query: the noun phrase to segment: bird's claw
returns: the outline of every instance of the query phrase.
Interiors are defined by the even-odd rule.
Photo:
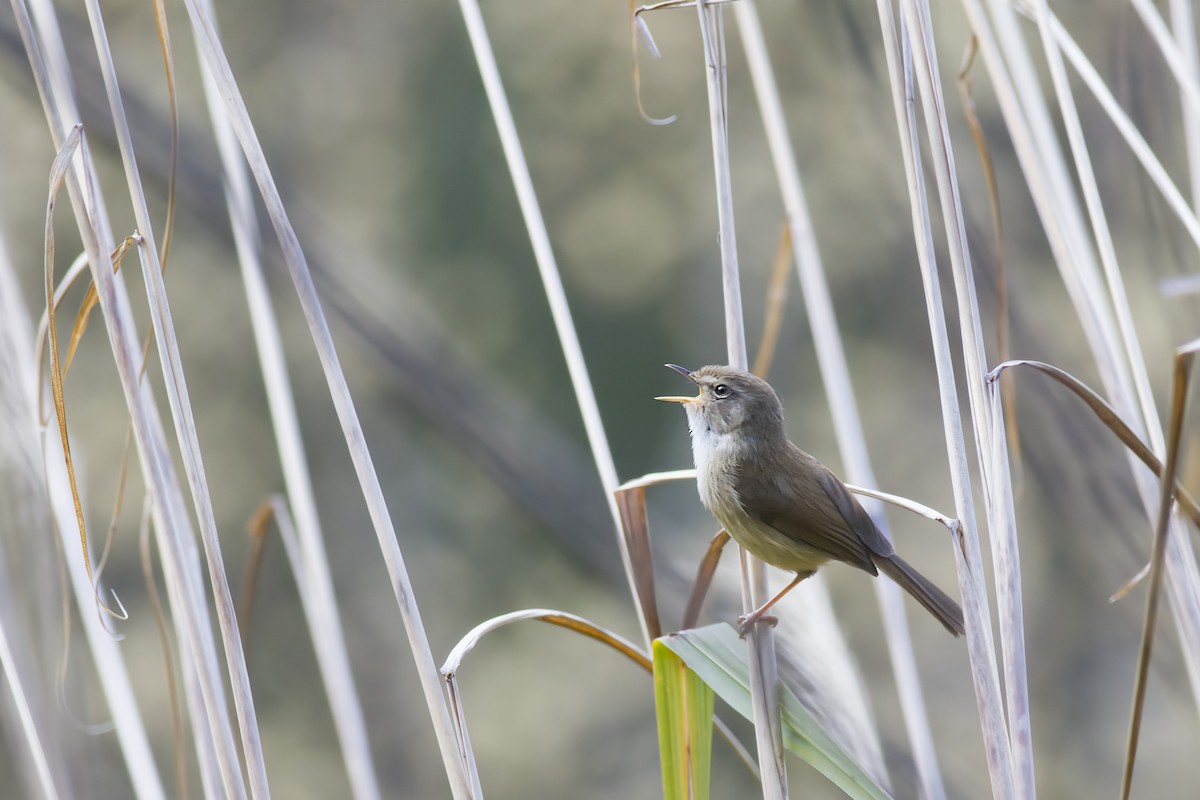
[[[772,615],[751,613],[739,616],[738,621],[738,626],[739,638],[745,639],[752,629],[755,624],[762,623],[769,624],[773,629],[778,623],[778,617]]]

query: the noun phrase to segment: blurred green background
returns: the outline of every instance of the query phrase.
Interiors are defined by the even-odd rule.
[[[521,217],[456,3],[218,2],[224,45],[324,298],[438,660],[478,621],[532,605],[573,611],[636,639],[637,628],[601,492]],[[680,119],[656,128],[636,113],[626,3],[488,2],[483,10],[549,229],[621,479],[691,465],[683,415],[649,398],[682,390],[666,360],[692,366],[726,361],[707,110],[694,10],[649,15],[662,61],[640,52],[642,99],[649,114]],[[881,489],[952,510],[929,337],[878,24],[873,6],[820,0],[761,7]],[[1150,526],[1137,504],[1123,453],[1073,399],[1033,375],[1016,377],[1023,448],[1018,503],[1038,783],[1044,797],[1096,797],[1118,783],[1144,592],[1111,606],[1106,599],[1148,559]],[[484,789],[491,798],[654,797],[660,785],[650,680],[616,655],[560,630],[527,623],[486,639],[461,672]],[[170,7],[182,117],[180,203],[167,278],[231,580],[237,586],[249,550],[243,524],[266,495],[283,489],[185,13]],[[290,282],[267,226],[263,246],[290,360],[334,577],[380,778],[390,798],[449,796],[386,573]],[[272,786],[277,797],[339,797],[349,791],[295,590],[277,539],[269,544],[247,649]],[[1195,299],[1163,299],[1158,281],[1196,270],[1195,253],[1107,122],[1081,90],[1079,99],[1146,355],[1161,399],[1168,384],[1171,347],[1197,335]],[[977,66],[974,92],[999,176],[1015,356],[1052,361],[1097,387],[1096,374],[1031,204],[985,75]],[[0,10],[0,224],[35,318],[40,306],[45,184],[54,153],[9,8]],[[1055,6],[1180,182],[1186,183],[1177,91],[1130,10],[1069,1]],[[739,44],[730,18],[730,132],[748,342],[757,343],[783,211]],[[986,797],[988,785],[965,648],[918,613],[911,614],[929,710],[951,797]],[[164,216],[168,129],[162,69],[150,3],[112,0],[104,11],[156,220]],[[66,391],[93,529],[102,530],[113,501],[126,418],[107,343],[94,322]],[[1149,798],[1196,796],[1197,710],[1169,623],[1156,649],[1136,784]],[[119,628],[166,778],[171,732],[156,638],[137,563],[136,531],[141,485],[134,479],[106,577],[133,613]],[[825,571],[872,697],[898,797],[915,795],[910,759],[868,578],[839,566]],[[785,401],[791,438],[839,471],[837,449],[795,278],[771,378]],[[987,195],[953,82],[969,34],[957,5],[939,6],[937,33],[983,308],[995,310],[995,262]],[[668,620],[678,619],[690,576],[715,527],[687,484],[651,491],[651,518]],[[102,176],[118,237],[134,228],[82,7],[59,8],[91,146],[104,157]],[[113,738],[73,734],[81,797],[119,797],[128,791]],[[950,552],[932,525],[894,515],[898,549],[943,587],[955,585]],[[82,648],[75,648],[68,680],[84,721],[107,716]],[[718,741],[714,797],[752,796],[754,784]],[[837,796],[832,788],[799,761],[789,761],[796,797]],[[60,270],[79,248],[65,204],[57,225]],[[145,319],[139,268],[129,259],[123,271]],[[24,751],[10,744],[0,764],[9,776]],[[710,608],[707,620],[733,618],[727,601]]]

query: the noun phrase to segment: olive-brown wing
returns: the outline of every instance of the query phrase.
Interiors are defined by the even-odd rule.
[[[762,521],[792,540],[873,574],[878,574],[871,554],[890,555],[893,549],[870,518],[838,478],[812,456],[789,444],[788,450],[779,463],[758,463],[754,472],[743,467],[737,478],[737,490],[742,507]]]

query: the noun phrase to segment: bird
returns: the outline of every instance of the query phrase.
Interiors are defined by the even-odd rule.
[[[762,606],[739,618],[739,635],[744,638],[757,622],[777,623],[766,612],[786,594],[828,561],[840,561],[876,576],[882,571],[928,610],[953,636],[964,634],[963,614],[959,604],[903,560],[843,482],[817,459],[792,443],[785,434],[782,404],[770,384],[753,374],[730,366],[707,366],[695,371],[673,364],[666,364],[699,387],[697,396],[662,396],[654,399],[682,404],[687,416],[701,502],[737,543],[759,559],[778,568],[796,573],[794,579]]]

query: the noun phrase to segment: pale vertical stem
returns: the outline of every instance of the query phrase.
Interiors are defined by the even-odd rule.
[[[1031,799],[1036,795],[1024,638],[1023,615],[1019,554],[1007,465],[1007,439],[994,434],[1003,421],[990,415],[984,394],[986,359],[971,261],[969,254],[944,101],[940,88],[929,6],[927,0],[905,0],[912,19],[920,21],[919,35],[909,36],[920,56],[918,75],[929,134],[955,284],[969,398],[992,542],[1007,704],[1009,710],[1008,731],[1016,796]],[[1004,488],[991,492],[998,481]]]
[[[1036,0],[1034,6],[1035,16],[1071,150],[1100,256],[1101,263],[1114,309],[1124,356],[1133,377],[1140,419],[1144,420],[1152,448],[1161,454],[1163,444],[1161,425],[1117,260],[1115,248],[1110,232],[1088,150],[1060,49],[1054,37],[1048,4],[1043,0]],[[1156,12],[1146,23],[1153,29],[1152,19],[1157,19]],[[1185,92],[1185,114],[1190,105]]]
[[[167,298],[147,201],[144,194],[98,0],[86,0],[86,6],[93,33],[137,225],[145,243],[139,250],[159,359],[168,388],[167,396],[200,530],[222,638],[251,792],[255,798],[267,798],[270,794],[255,708],[232,596],[226,576],[212,501],[194,424],[193,413]]]
[[[637,586],[626,542],[621,532],[620,514],[613,494],[618,485],[617,474],[595,396],[540,207],[477,0],[458,0],[461,9],[526,225],[539,271],[576,396],[595,463],[598,470],[609,509],[631,597],[637,598]],[[639,612],[638,617],[644,640],[649,646],[650,636],[647,622]]]
[[[1045,230],[1050,247],[1105,386],[1118,410],[1131,408],[1133,395],[1129,374],[1113,355],[1118,349],[1111,312],[1103,294],[1094,257],[1080,210],[1037,75],[1010,0],[989,0],[995,20],[994,29],[979,0],[961,0],[979,45],[979,52],[993,86],[1025,180]]]
[[[971,260],[969,253],[944,100],[941,87],[928,0],[904,0],[917,74],[931,150],[955,287],[965,373],[977,452],[985,490],[990,486],[997,464],[1008,458],[993,451],[993,447],[1006,448],[1006,438],[993,436],[993,428],[1002,422],[991,418],[984,395],[986,360]],[[999,498],[987,490],[984,495],[995,557],[997,600],[1009,717],[1009,766],[1017,797],[1030,798],[1036,795],[1024,648],[1023,615],[1018,553],[1012,508],[1002,507],[1006,498],[1011,503],[1011,494]],[[968,545],[975,551],[978,547],[978,537],[968,537]]]
[[[1061,274],[1085,334],[1110,403],[1140,438],[1163,440],[1160,425],[1147,426],[1134,399],[1134,368],[1117,357],[1122,352],[1108,297],[1103,292],[1079,210],[1041,92],[1041,88],[1019,30],[1012,5],[1008,0],[991,0],[999,41],[978,0],[961,0],[976,36],[1027,182],[1045,228]],[[1060,48],[1116,125],[1149,175],[1193,237],[1200,241],[1196,219],[1160,164],[1080,51],[1051,13],[1050,22]],[[1200,641],[1200,579],[1190,541],[1174,523],[1168,545],[1168,586],[1177,629],[1186,643],[1185,660],[1194,696],[1200,701]],[[1130,455],[1129,460],[1142,502],[1150,516],[1156,513],[1157,483],[1143,465]],[[1193,94],[1191,74],[1177,77],[1184,92]],[[1169,43],[1161,48],[1172,66]],[[1009,58],[1007,68],[1000,50]]]
[[[35,774],[44,797],[48,800],[56,800],[59,796],[41,738],[36,726],[26,692],[14,659],[14,653],[9,641],[8,631],[0,624],[0,664],[17,712],[18,722],[29,748],[29,755],[33,761]],[[89,602],[92,594],[89,590]]]
[[[295,231],[288,218],[261,145],[223,50],[210,11],[198,0],[184,0],[206,68],[211,72],[271,219],[308,326],[352,460],[400,612],[453,797],[470,797],[464,762],[456,744],[445,691],[433,657],[409,576],[370,451],[306,260]]]
[[[1135,370],[1134,388],[1142,417],[1151,431],[1160,427],[1148,380],[1137,378],[1136,367],[1143,362],[1115,251],[1083,131],[1061,53],[1053,38],[1049,23],[1049,12],[1046,0],[1034,0],[1035,17],[1078,177],[1108,290],[1113,302],[1120,341],[1126,362]]]
[[[987,460],[984,476],[996,587],[1008,725],[1018,796],[1030,800],[1036,796],[1035,767],[1031,728],[1031,708],[1029,699],[1021,588],[1021,574],[1018,543],[1002,394],[999,382],[985,384],[985,399],[988,403],[984,410],[992,422],[992,441],[984,456]]]
[[[282,469],[301,553],[297,578],[316,653],[353,794],[363,800],[372,800],[380,795],[360,700],[356,691],[329,565],[279,330],[259,257],[260,233],[256,219],[246,167],[237,148],[237,142],[210,71],[201,62],[201,75],[218,150],[227,180],[226,197],[230,218]]]
[[[32,490],[38,481],[35,431],[40,427],[35,409],[34,367],[31,326],[20,297],[20,291],[0,238],[0,407],[5,417],[0,423],[0,481],[12,480],[11,489],[0,488],[1,492],[16,501],[13,506],[43,503],[41,491],[27,491],[19,498],[21,483]],[[61,760],[53,765],[43,737],[53,738],[53,704],[39,702],[40,691],[32,677],[38,671],[38,658],[24,642],[38,626],[34,620],[27,628],[15,613],[0,614],[0,672],[9,692],[16,718],[7,730],[24,743],[27,752],[14,740],[8,744],[15,757],[19,753],[28,759],[20,775],[10,775],[6,783],[9,793],[20,793],[21,787],[55,800],[60,796],[57,781],[64,779]],[[9,539],[45,533],[41,530],[22,530],[27,525],[49,525],[53,513],[29,512],[22,508],[6,508],[0,512],[0,527]],[[95,594],[89,589],[80,601],[83,617],[99,623],[95,611]],[[11,611],[19,606],[14,585],[5,579],[2,598]],[[74,508],[68,505],[68,514],[57,527],[66,539],[75,528]],[[114,664],[96,657],[98,676],[110,667],[127,679],[120,657]],[[133,780],[139,777],[124,739],[120,741]],[[44,428],[41,443],[59,442],[58,463],[62,464],[61,437],[45,435]],[[9,579],[8,552],[2,552],[0,578]],[[114,725],[119,737],[129,733],[114,716]],[[42,454],[43,471],[52,457]],[[27,564],[17,563],[18,569],[31,569]],[[69,564],[81,563],[79,559],[67,559]],[[46,479],[47,492],[54,488]]]
[[[113,635],[106,627],[95,607],[95,593],[81,559],[68,557],[65,561],[83,629],[88,641],[89,650],[96,663],[96,678],[104,692],[121,748],[126,760],[135,796],[141,800],[153,800],[166,797],[154,759],[121,649]],[[43,437],[43,452],[48,476],[49,496],[58,534],[67,553],[79,546],[60,439],[56,436]]]
[[[969,466],[933,242],[920,151],[912,79],[911,43],[906,14],[900,19],[899,38],[890,0],[877,0],[900,142],[910,195],[914,232],[931,332],[952,487],[957,516],[962,526],[962,559],[956,559],[960,586],[965,601],[967,645],[972,664],[972,673],[994,797],[1007,798],[1015,796],[1012,760],[1001,702],[1000,683],[995,664],[995,653],[975,517]],[[970,613],[977,606],[978,614]]]
[[[1098,334],[1110,329],[1106,309],[1094,303],[1102,296],[1094,256],[1089,246],[1083,214],[1074,196],[1074,186],[1064,154],[1058,144],[1054,124],[1042,88],[1042,82],[1025,41],[1022,20],[1018,18],[1011,0],[988,0],[995,24],[990,24],[979,0],[962,0],[972,27],[980,36],[981,53],[992,80],[997,82],[997,95],[1005,116],[1019,141],[1016,146],[1026,179],[1043,198],[1035,201],[1045,224],[1071,253],[1069,258],[1063,257],[1063,251],[1057,252],[1059,263],[1077,262],[1081,268],[1063,276],[1074,296],[1087,299],[1088,313],[1079,315],[1085,327],[1098,323]],[[1086,305],[1076,299],[1076,306]]]
[[[210,799],[227,798],[223,784],[222,757],[218,750],[218,737],[227,738],[232,749],[232,737],[227,718],[214,719],[206,711],[203,678],[198,665],[202,657],[193,653],[189,638],[177,632],[176,637],[181,681],[188,710],[187,716],[191,723],[198,768],[205,797]],[[173,562],[162,555],[166,535],[159,528],[159,520],[154,518],[153,504],[149,502],[150,524],[154,532],[164,574],[164,582],[173,616],[186,600],[185,589],[172,575]],[[213,730],[219,724],[219,730]]]
[[[1110,117],[1172,209],[1184,225],[1196,245],[1200,248],[1200,221],[1147,142],[1115,100],[1100,77],[1057,19],[1052,14],[1047,17],[1053,35]],[[1200,111],[1200,86],[1154,5],[1146,0],[1130,0],[1142,19],[1181,88],[1184,111]],[[1162,426],[1155,414],[1154,427]],[[1119,301],[1127,303],[1123,296],[1118,296]]]
[[[1200,84],[1200,60],[1198,56],[1193,7],[1193,0],[1169,0],[1171,19],[1175,40],[1179,50],[1183,67],[1193,84]],[[1182,110],[1185,144],[1187,153],[1193,209],[1200,213],[1200,108],[1186,102],[1186,84],[1181,83],[1181,94],[1185,95]]]
[[[1195,353],[1200,346],[1200,339],[1175,350],[1172,392],[1170,429],[1162,468],[1159,507],[1154,532],[1146,598],[1146,608],[1134,686],[1130,723],[1120,797],[1124,800],[1129,798],[1144,706],[1148,670],[1152,651],[1163,572],[1164,557],[1174,505],[1174,488],[1179,460],[1179,448],[1189,387],[1189,377]]]
[[[1061,274],[1080,321],[1110,402],[1139,436],[1162,438],[1161,427],[1147,425],[1134,402],[1132,367],[1116,358],[1121,351],[1108,299],[1104,296],[1078,207],[1034,69],[1017,24],[1012,4],[1004,0],[991,0],[999,40],[978,0],[962,0],[994,87],[1027,182],[1041,218]],[[1177,630],[1187,645],[1184,656],[1194,696],[1200,701],[1200,665],[1194,655],[1200,648],[1196,630],[1200,624],[1200,603],[1196,600],[1200,578],[1188,539],[1174,523],[1168,545],[1168,586]],[[1195,238],[1195,216],[1184,212],[1182,199],[1149,149],[1136,133],[1094,71],[1051,15],[1052,24],[1060,47],[1121,131],[1153,180]],[[1129,460],[1138,490],[1148,514],[1153,514],[1157,486],[1148,471],[1130,455]],[[1191,95],[1190,81],[1180,78],[1181,88]],[[1000,50],[1008,56],[1007,68]]]
[[[698,0],[697,5],[706,76],[716,189],[728,358],[732,366],[745,370],[748,365],[743,324],[729,157],[725,72],[726,68],[722,23],[722,8],[707,6],[703,0]],[[758,755],[764,795],[768,800],[781,800],[787,797],[786,768],[784,763],[777,691],[778,677],[773,632],[769,626],[754,625],[748,643],[750,681]],[[747,613],[767,601],[769,595],[766,577],[766,565],[742,550],[743,600]]]
[[[1162,452],[1163,434],[1141,351],[1121,273],[1100,194],[1079,115],[1067,73],[1050,24],[1050,9],[1044,0],[1034,0],[1034,13],[1058,102],[1075,164],[1096,243],[1114,311],[1124,359],[1132,373],[1136,399],[1154,450]]]
[[[190,650],[199,697],[189,691],[189,700],[202,700],[204,713],[192,715],[196,736],[212,743],[225,797],[242,798],[245,792],[229,723],[221,679],[189,521],[156,404],[148,387],[139,380],[140,358],[129,300],[120,276],[113,273],[108,255],[114,244],[104,202],[89,160],[86,138],[65,177],[70,201],[87,255],[114,358],[133,425],[138,456],[153,505],[165,571],[169,578],[173,611],[180,628],[181,650]],[[25,1],[12,0],[16,20],[33,72],[55,147],[60,149],[79,116],[71,91],[65,52],[52,6],[44,0],[33,5],[39,21],[36,35]]]
[[[727,65],[725,59],[722,25],[723,8],[707,6],[702,0],[697,4],[706,69],[711,135],[714,158],[720,249],[728,360],[731,366],[747,370],[748,364],[740,289],[740,280],[734,219],[729,154],[727,108],[725,90]]]
[[[10,748],[16,753],[18,737],[28,743],[31,757],[16,764],[6,783],[10,794],[33,794],[43,785],[47,795],[67,779],[73,748],[60,746],[65,720],[49,699],[47,683],[37,673],[58,646],[47,633],[59,615],[51,608],[59,587],[50,578],[57,566],[56,548],[46,536],[53,516],[46,502],[45,458],[38,448],[38,429],[45,430],[36,413],[36,366],[42,359],[41,348],[34,350],[35,335],[19,282],[9,259],[3,233],[0,229],[0,496],[7,501],[0,505],[0,634],[7,639],[0,669],[14,696],[10,709],[16,712],[5,724]],[[18,596],[13,572],[39,576],[43,580],[27,582],[28,593]],[[66,274],[86,269],[86,259],[78,258]],[[45,343],[45,329],[39,326],[35,339]],[[70,510],[68,530],[74,529],[74,506]],[[55,743],[51,750],[44,747],[43,738]],[[95,607],[94,595],[89,593],[89,610]],[[14,651],[7,642],[20,643]],[[59,287],[69,282],[65,276]]]
[[[835,313],[805,196],[794,149],[788,132],[781,99],[769,59],[754,0],[742,0],[734,6],[786,210],[796,264],[808,317],[813,330],[818,360],[839,447],[849,480],[873,489],[876,485]],[[900,589],[892,581],[873,581],[885,624],[884,628],[922,795],[929,800],[946,797],[933,743]],[[878,509],[875,518],[886,537],[891,538],[886,516]]]
[[[1200,244],[1200,225],[1163,167],[1112,96],[1103,81],[1059,21],[1050,13],[1048,22],[1059,47],[1112,120],[1154,182]],[[1183,642],[1184,659],[1195,700],[1200,704],[1200,576],[1190,538],[1177,521],[1172,521],[1168,543],[1167,579],[1176,627]],[[1152,449],[1162,457],[1164,440],[1157,409],[1153,404],[1143,408],[1128,402],[1117,408],[1148,441]],[[1153,518],[1157,511],[1157,482],[1151,473],[1130,454],[1129,458],[1138,490],[1147,513]],[[1144,359],[1136,352],[1137,361],[1127,366],[1134,379],[1148,384],[1149,378]],[[1163,50],[1168,51],[1174,47],[1169,41],[1163,41]],[[1112,303],[1127,302],[1123,296],[1112,297]],[[1150,394],[1148,387],[1143,393]]]

